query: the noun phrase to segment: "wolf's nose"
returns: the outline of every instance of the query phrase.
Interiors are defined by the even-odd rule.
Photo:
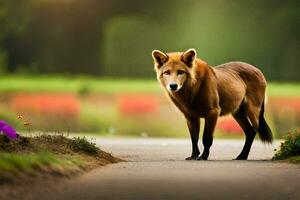
[[[175,91],[176,90],[177,90],[178,85],[175,83],[171,83],[169,86],[171,90]]]

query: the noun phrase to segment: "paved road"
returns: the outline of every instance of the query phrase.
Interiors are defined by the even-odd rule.
[[[69,200],[94,200],[113,199],[120,200],[124,199],[129,200],[166,199],[207,199],[211,200],[218,199],[247,199],[251,200],[256,199],[286,199],[300,199],[300,166],[284,163],[276,163],[269,161],[273,154],[273,149],[279,145],[277,141],[273,145],[265,146],[259,141],[255,141],[251,153],[249,157],[250,161],[232,161],[231,159],[237,156],[243,145],[243,141],[235,140],[216,140],[213,145],[211,154],[210,161],[184,161],[183,159],[190,154],[190,144],[189,140],[177,139],[113,139],[97,138],[97,144],[103,149],[129,161],[100,168],[81,176],[57,184],[59,189],[47,192],[42,199]],[[35,199],[41,199],[40,195]]]

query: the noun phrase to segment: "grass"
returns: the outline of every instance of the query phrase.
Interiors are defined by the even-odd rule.
[[[84,137],[80,137],[68,138],[61,135],[57,136],[50,135],[46,135],[31,137],[25,137],[21,136],[19,139],[13,140],[8,139],[5,135],[0,135],[0,177],[5,179],[14,177],[12,175],[17,175],[27,173],[33,174],[37,172],[54,172],[57,174],[65,175],[90,168],[94,166],[98,166],[110,163],[117,162],[118,160],[109,154],[100,150],[95,144]]]
[[[300,82],[296,83],[285,83],[271,82],[268,87],[268,95],[273,96],[281,96],[279,97],[288,96],[300,96]]]
[[[0,168],[1,172],[20,173],[24,172],[28,172],[32,173],[36,170],[40,170],[46,167],[54,168],[75,167],[79,167],[77,166],[83,167],[85,163],[81,160],[77,160],[73,158],[69,157],[70,158],[64,157],[60,157],[52,153],[45,151],[41,152],[39,152],[35,154],[28,154],[20,153],[22,154],[10,153],[1,153],[0,156]]]
[[[277,151],[276,152],[273,158],[273,160],[286,160],[300,163],[300,130],[296,130],[296,131],[289,133],[288,134],[285,138],[284,142],[282,143],[281,144],[280,149]]]
[[[99,150],[95,143],[91,142],[88,141],[86,137],[74,137],[71,141],[71,146],[74,151],[81,151],[85,153],[92,154],[96,154]]]
[[[126,79],[100,78],[102,79],[91,77],[83,77],[81,76],[73,77],[49,76],[5,76],[0,78],[0,92],[68,92],[81,94],[85,94],[90,92],[94,92],[106,94],[112,94],[124,92],[152,92],[156,93],[161,91],[158,85],[155,80],[133,79],[132,80]]]
[[[293,157],[289,157],[288,160],[289,161],[293,163],[300,163],[300,156],[291,156]]]
[[[67,77],[57,76],[46,76],[42,75],[36,76],[15,75],[13,76],[5,76],[1,77],[0,82],[0,92],[67,92],[81,94],[86,94],[92,92],[107,94],[114,94],[118,93],[127,92],[161,93],[162,91],[160,87],[155,78],[151,79],[139,79],[105,78],[101,78],[78,76],[71,76]],[[300,96],[300,83],[269,83],[268,90],[269,96]],[[152,77],[155,77],[154,73]]]

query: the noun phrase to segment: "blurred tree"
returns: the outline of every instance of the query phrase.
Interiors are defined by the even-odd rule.
[[[205,0],[188,0],[186,1],[176,1],[176,3],[155,4],[152,10],[157,11],[149,15],[140,15],[120,16],[109,20],[109,25],[106,31],[106,45],[105,58],[106,74],[124,76],[154,76],[149,70],[153,68],[150,53],[152,49],[161,49],[165,51],[183,51],[191,47],[195,47],[198,51],[198,55],[212,65],[216,65],[233,60],[240,60],[254,64],[260,68],[265,72],[268,79],[279,80],[300,80],[299,71],[299,38],[296,37],[299,31],[299,2],[291,0],[287,2],[273,1],[268,0],[263,2],[258,0],[243,2],[237,0],[231,1],[220,0],[212,2]]]
[[[106,22],[111,16],[122,13],[126,13],[137,12],[141,2],[136,0],[123,1],[109,0],[103,0],[99,1],[95,0],[84,1],[78,0],[66,1],[52,1],[48,0],[40,1],[35,0],[35,5],[33,13],[33,18],[25,35],[24,40],[34,44],[30,49],[36,53],[32,58],[33,63],[37,63],[39,72],[48,73],[73,73],[98,74],[103,74],[102,65],[102,57],[104,53],[103,44],[103,35]]]
[[[14,71],[17,66],[17,62],[25,64],[29,64],[30,55],[28,58],[26,51],[23,47],[21,43],[20,39],[26,28],[30,18],[30,7],[25,0],[0,0],[0,25],[1,29],[0,34],[0,57],[1,71]]]
[[[193,47],[197,49],[199,56],[212,65],[215,65],[233,60],[240,60],[251,63],[262,69],[268,79],[279,80],[300,80],[299,35],[300,11],[300,1],[292,0],[283,1],[275,0],[232,1],[220,0],[216,1],[202,0],[188,0],[184,1],[174,0],[159,1],[117,0],[56,0],[0,0],[0,67],[12,72],[17,71],[27,71],[41,73],[82,73],[96,75],[111,76],[154,77],[152,62],[150,54],[152,49],[160,49],[164,51],[183,51],[188,48]]]

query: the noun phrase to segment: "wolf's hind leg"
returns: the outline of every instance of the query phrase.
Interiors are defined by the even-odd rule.
[[[243,130],[246,136],[246,138],[244,146],[241,152],[236,159],[237,160],[247,160],[252,144],[256,134],[256,130],[255,129],[250,123],[246,115],[245,106],[247,105],[241,105],[241,106],[236,113],[232,114],[235,119],[239,124]]]
[[[245,114],[248,118],[251,123],[251,126],[256,129],[257,132],[259,125],[259,116],[261,111],[261,107],[263,103],[264,99],[265,98],[259,98],[259,96],[255,98],[251,96],[248,96],[247,99],[247,103],[242,106],[245,106]]]

